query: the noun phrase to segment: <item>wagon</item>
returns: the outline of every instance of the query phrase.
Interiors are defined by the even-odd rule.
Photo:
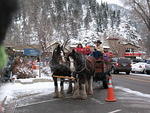
[[[104,88],[108,88],[108,80],[109,76],[112,76],[110,74],[112,65],[110,59],[108,60],[104,60],[104,58],[97,58],[99,59],[95,59],[95,68],[94,81],[98,82],[96,81],[102,81],[103,82],[103,86]]]

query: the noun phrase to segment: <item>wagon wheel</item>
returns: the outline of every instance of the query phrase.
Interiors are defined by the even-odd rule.
[[[104,89],[107,89],[108,87],[108,82],[109,81],[105,80],[104,79],[103,84]]]
[[[108,88],[109,76],[107,73],[105,80],[104,78],[103,82],[102,80],[104,89],[107,89]]]

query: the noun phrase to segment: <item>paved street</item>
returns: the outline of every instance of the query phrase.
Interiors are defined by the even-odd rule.
[[[130,75],[121,74],[117,75],[113,75],[113,84],[115,87],[115,93],[117,98],[117,102],[105,102],[105,101],[107,90],[100,88],[95,87],[94,92],[94,96],[89,97],[87,100],[76,100],[71,98],[71,96],[67,95],[67,97],[62,99],[56,99],[52,98],[52,95],[38,96],[33,96],[25,97],[21,99],[16,101],[17,105],[16,106],[15,113],[150,113],[150,92],[149,88],[150,84],[150,77],[145,77]]]

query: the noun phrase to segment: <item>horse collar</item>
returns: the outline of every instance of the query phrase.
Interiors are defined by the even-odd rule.
[[[77,71],[75,72],[79,73],[85,70],[86,68],[89,72],[89,69],[87,67],[86,58],[85,60],[84,67],[79,71]]]

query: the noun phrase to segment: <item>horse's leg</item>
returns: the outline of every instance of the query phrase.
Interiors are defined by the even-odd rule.
[[[86,84],[85,80],[81,81],[80,82],[81,88],[81,92],[80,93],[81,99],[87,99],[86,86],[85,82]]]
[[[77,80],[76,82],[75,80],[74,87],[73,98],[79,98],[80,94],[79,96],[79,80]]]
[[[81,84],[81,99],[87,99],[86,87],[85,84]]]
[[[86,87],[86,91],[88,94],[89,88],[89,84],[87,80],[86,81],[85,83]]]
[[[60,97],[64,97],[64,79],[63,78],[59,79],[61,80],[60,83],[61,90],[60,91]]]
[[[89,95],[93,95],[93,77],[92,75],[88,81],[88,93]]]
[[[58,87],[57,78],[55,77],[53,77],[55,89],[54,96],[54,98],[59,98],[59,94]]]
[[[73,90],[72,85],[72,80],[69,80],[69,86],[67,92],[69,94],[71,94]]]

